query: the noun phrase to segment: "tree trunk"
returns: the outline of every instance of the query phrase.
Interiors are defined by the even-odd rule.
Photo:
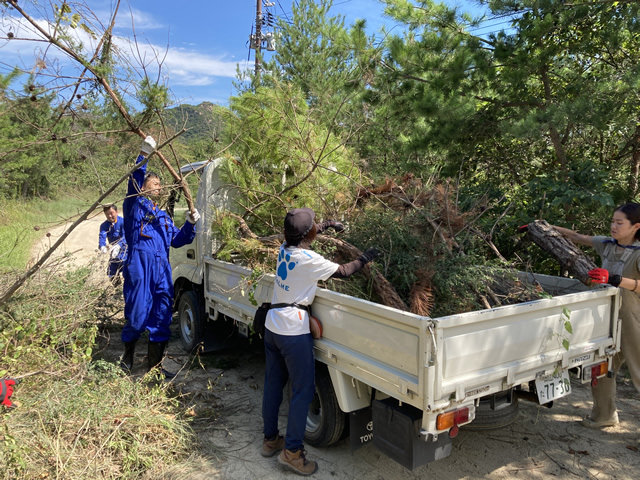
[[[629,198],[635,198],[638,191],[638,177],[640,173],[640,125],[638,125],[634,133],[634,137],[632,147],[632,160],[630,173],[629,180]]]
[[[589,270],[596,268],[596,265],[591,262],[574,243],[567,239],[544,220],[538,220],[529,224],[527,230],[529,238],[544,250],[551,254],[574,278],[576,278],[586,285],[591,286],[592,282],[588,275]]]

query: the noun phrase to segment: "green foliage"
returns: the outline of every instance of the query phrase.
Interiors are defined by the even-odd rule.
[[[150,112],[163,109],[169,105],[169,97],[168,88],[166,85],[162,85],[156,82],[151,82],[148,78],[144,78],[139,85],[139,89],[137,93],[137,99],[143,106],[145,111],[149,111]]]
[[[205,142],[214,143],[221,140],[224,133],[224,127],[223,116],[226,108],[209,102],[204,102],[198,105],[182,104],[172,108],[166,109],[163,113],[166,122],[173,130],[177,131],[184,127],[188,130],[177,138],[179,142],[187,144],[191,147],[195,143]]]
[[[350,224],[347,240],[363,251],[370,247],[375,247],[384,253],[377,263],[384,266],[383,274],[403,299],[407,301],[412,287],[417,278],[417,273],[420,269],[429,267],[429,252],[424,251],[429,247],[424,237],[416,227],[419,222],[419,212],[411,212],[404,215],[388,209],[371,208],[365,211],[364,215],[358,217]]]
[[[292,207],[304,206],[314,208],[320,218],[339,218],[340,213],[352,205],[354,186],[360,184],[360,172],[356,156],[327,129],[313,120],[312,109],[308,106],[299,89],[291,85],[278,85],[271,88],[259,88],[256,93],[247,93],[231,99],[230,110],[225,117],[227,138],[235,140],[233,155],[224,164],[224,180],[238,188],[237,203],[251,213],[251,225],[256,228],[255,234],[278,232],[285,211]]]

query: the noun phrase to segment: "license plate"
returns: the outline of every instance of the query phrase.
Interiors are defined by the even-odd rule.
[[[567,395],[571,393],[571,385],[567,369],[555,374],[540,378],[535,381],[539,402],[540,404],[544,404]]]

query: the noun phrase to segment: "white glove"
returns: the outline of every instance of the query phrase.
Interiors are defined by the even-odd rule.
[[[110,258],[113,259],[117,257],[119,253],[121,248],[119,244],[116,244],[111,250],[110,254]]]
[[[103,246],[99,248],[100,253],[105,254],[107,253],[107,247],[105,246]]]
[[[198,209],[194,209],[193,213],[189,212],[186,217],[186,220],[191,223],[194,224],[201,218],[201,216],[197,210]]]
[[[153,151],[156,147],[156,142],[152,136],[147,136],[143,142],[141,146],[141,151],[147,155]]]

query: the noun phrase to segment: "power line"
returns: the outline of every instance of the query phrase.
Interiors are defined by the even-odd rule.
[[[280,2],[280,0],[277,0],[277,2],[285,17],[289,23],[292,23],[287,14],[282,6]]]

